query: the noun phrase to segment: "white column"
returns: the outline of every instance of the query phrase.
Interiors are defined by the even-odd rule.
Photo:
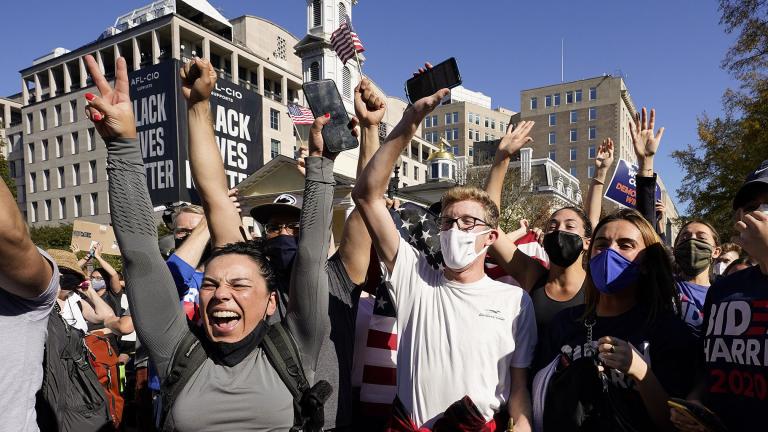
[[[287,86],[287,77],[283,75],[281,79],[281,85],[282,89],[281,98],[281,103],[285,105],[287,105],[287,100],[288,96],[287,95],[288,91]]]
[[[54,76],[53,69],[49,67],[48,71],[49,90],[48,92],[50,97],[52,98],[56,97],[57,84],[56,84]]]
[[[78,60],[78,64],[80,75],[80,88],[85,88],[87,85],[87,78],[88,76],[86,68],[85,63],[82,57],[81,56]]]
[[[132,38],[133,63],[134,64],[129,66],[133,71],[140,69],[141,58],[141,54],[137,38]]]
[[[264,67],[262,64],[258,64],[260,65],[257,65],[257,76],[258,92],[263,95],[264,95]]]
[[[26,80],[23,76],[22,78],[22,95],[23,105],[26,105],[25,106],[29,104],[29,96],[30,98],[29,91],[27,85]]]
[[[239,83],[238,80],[240,79],[239,74],[239,64],[238,55],[236,52],[232,52],[231,57],[231,69],[232,81],[237,84]]]
[[[101,53],[101,51],[96,51],[96,57],[97,63],[102,74],[106,73],[105,72],[104,62],[103,57]]]
[[[152,63],[153,65],[159,62],[160,53],[160,49],[158,36],[156,30],[151,31],[152,54]]]
[[[65,93],[69,93],[71,90],[71,85],[72,83],[71,78],[71,74],[69,70],[69,63],[63,63],[62,65],[63,69],[64,91]]]
[[[42,91],[39,76],[36,72],[34,75],[35,89],[35,96],[36,102],[40,102],[42,99]]]
[[[181,42],[180,37],[180,29],[178,23],[174,20],[172,27],[171,45],[172,47],[172,57],[177,59],[181,59],[181,53],[180,46]]]
[[[205,37],[202,42],[203,42],[202,47],[203,50],[202,57],[206,59],[210,60],[210,39],[206,37]]]

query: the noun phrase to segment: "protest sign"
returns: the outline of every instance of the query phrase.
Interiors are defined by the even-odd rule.
[[[102,243],[102,254],[120,255],[120,251],[117,243],[113,229],[111,226],[76,219],[74,222],[71,243],[77,246],[81,251],[90,251],[96,243]]]
[[[617,164],[611,181],[606,189],[605,197],[623,206],[632,208],[636,208],[636,176],[638,171],[638,167],[621,158]],[[657,183],[655,193],[656,200],[660,200],[662,196],[660,188]]]

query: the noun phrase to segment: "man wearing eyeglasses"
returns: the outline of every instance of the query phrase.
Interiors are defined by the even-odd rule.
[[[397,395],[387,431],[417,431],[424,427],[436,430],[503,430],[507,424],[504,417],[513,419],[516,431],[530,431],[530,396],[528,391],[526,370],[532,360],[537,336],[532,301],[521,288],[492,280],[484,274],[484,258],[488,249],[497,239],[499,210],[485,191],[469,187],[454,187],[443,195],[441,216],[437,218],[444,269],[434,270],[420,253],[400,236],[385,204],[384,196],[391,171],[399,155],[410,143],[421,122],[448,93],[444,89],[409,106],[400,122],[374,156],[356,183],[352,196],[372,237],[397,314],[399,344],[398,348]]]

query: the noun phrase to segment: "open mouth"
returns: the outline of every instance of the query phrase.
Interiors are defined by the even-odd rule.
[[[220,310],[209,313],[209,321],[214,331],[220,335],[227,334],[233,331],[241,319],[241,315],[233,311],[223,310]]]

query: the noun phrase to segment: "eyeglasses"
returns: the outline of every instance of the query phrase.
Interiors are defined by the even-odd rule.
[[[284,228],[289,234],[294,235],[298,234],[299,229],[301,224],[297,223],[290,223],[288,224],[267,224],[264,226],[266,233],[271,234],[276,234],[280,233]]]
[[[458,218],[440,217],[436,218],[436,222],[440,231],[445,231],[450,230],[455,223],[459,229],[463,231],[469,231],[473,229],[477,226],[487,226],[486,222],[481,219],[471,216],[462,216]]]

